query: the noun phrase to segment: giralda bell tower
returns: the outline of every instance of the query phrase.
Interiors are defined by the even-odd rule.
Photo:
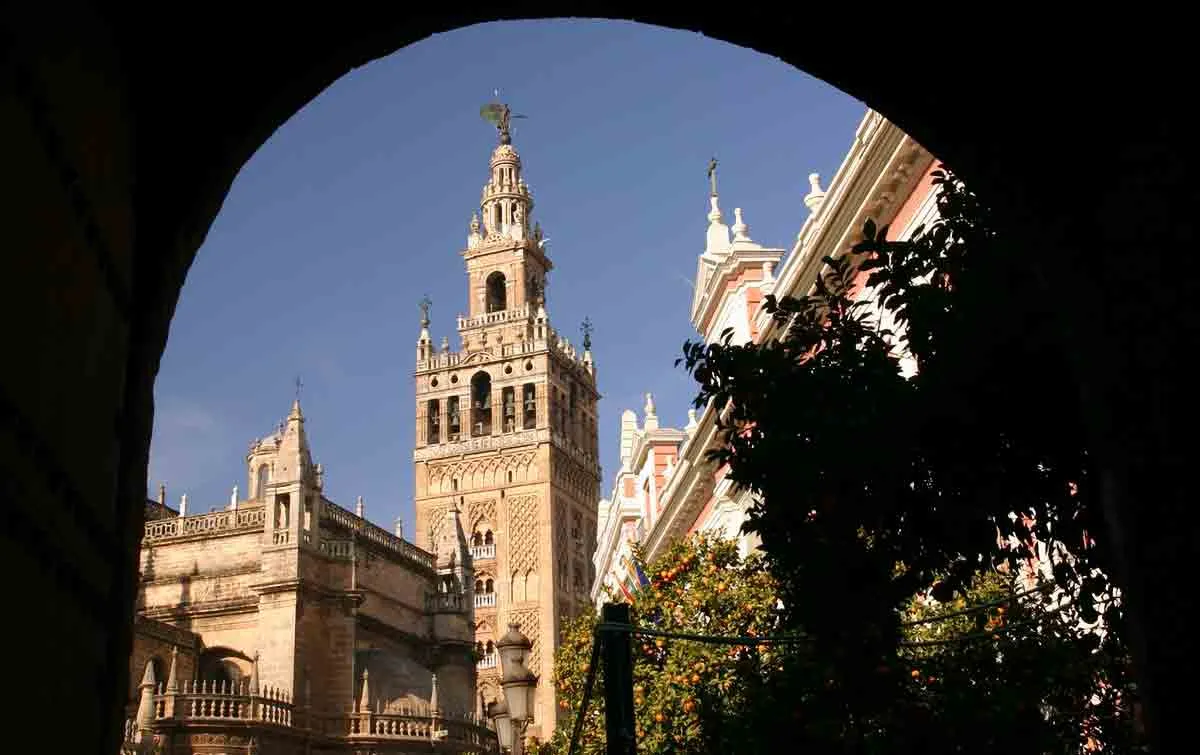
[[[508,106],[495,104],[484,109],[499,131],[499,144],[492,153],[479,213],[472,218],[464,256],[467,276],[468,314],[457,318],[459,350],[451,350],[446,338],[436,347],[429,332],[428,302],[424,302],[416,365],[415,505],[418,536],[427,550],[436,547],[450,508],[457,506],[470,539],[476,581],[474,595],[481,706],[500,699],[499,664],[495,644],[506,632],[508,622],[516,622],[534,644],[527,664],[540,677],[530,734],[545,740],[554,729],[560,712],[552,680],[552,663],[561,621],[582,611],[589,599],[599,483],[596,379],[590,347],[590,326],[584,323],[582,353],[552,328],[546,306],[546,274],[552,269],[540,226],[531,222],[533,197],[522,175],[521,160],[510,139]]]

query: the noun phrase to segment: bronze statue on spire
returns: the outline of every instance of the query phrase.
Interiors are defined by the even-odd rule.
[[[514,118],[525,118],[526,116],[512,114],[511,109],[507,104],[494,101],[481,107],[480,111],[481,117],[495,125],[499,132],[501,144],[511,144],[510,121]]]
[[[716,197],[717,195],[717,160],[714,155],[710,160],[708,165],[707,176],[709,178],[711,190],[711,196]]]
[[[418,305],[421,311],[421,326],[426,329],[430,323],[429,317],[429,313],[432,303],[427,294],[419,301]]]
[[[591,346],[591,336],[594,329],[589,317],[585,317],[582,322],[581,327],[583,338],[583,348],[586,350],[590,350]]]

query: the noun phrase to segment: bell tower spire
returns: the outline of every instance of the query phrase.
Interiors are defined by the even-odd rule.
[[[531,190],[524,177],[521,158],[512,142],[510,120],[524,116],[514,115],[508,104],[493,102],[481,107],[481,115],[496,127],[500,140],[490,156],[488,180],[482,188],[479,212],[471,218],[465,256],[469,281],[469,306],[466,321],[473,324],[479,318],[499,312],[511,313],[509,317],[499,319],[511,320],[535,318],[548,271],[553,267],[546,255],[545,242],[540,225],[532,221],[534,202]],[[519,339],[523,336],[514,331],[502,334],[502,339]],[[530,329],[523,326],[516,330],[524,332]],[[470,344],[470,335],[464,334]]]
[[[482,115],[496,127],[500,139],[492,147],[477,217],[471,219],[464,256],[468,284],[466,312],[456,319],[460,348],[419,351],[415,374],[414,510],[422,547],[437,551],[439,572],[459,579],[475,616],[474,645],[492,647],[508,621],[517,619],[532,642],[529,665],[540,678],[529,734],[545,739],[553,733],[558,711],[552,666],[560,616],[577,614],[588,603],[591,578],[586,552],[595,539],[599,481],[596,367],[591,351],[592,323],[584,321],[582,354],[552,327],[545,294],[547,273],[552,269],[540,227],[531,217],[535,205],[511,134],[509,106],[497,102],[484,106]],[[497,668],[479,669],[479,684],[494,699],[501,686]],[[474,573],[456,573],[468,565]]]

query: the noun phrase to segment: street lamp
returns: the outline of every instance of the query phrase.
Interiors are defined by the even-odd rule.
[[[508,707],[505,701],[502,698],[500,701],[493,703],[489,706],[488,715],[492,719],[497,735],[498,742],[503,749],[507,749],[511,745],[512,737],[512,724]]]
[[[502,747],[507,745],[513,755],[523,755],[525,730],[532,720],[533,698],[539,678],[525,666],[525,657],[532,647],[531,641],[519,631],[519,623],[508,623],[509,631],[495,644],[500,657],[502,675],[503,701],[493,707],[492,715],[496,724],[498,738]]]

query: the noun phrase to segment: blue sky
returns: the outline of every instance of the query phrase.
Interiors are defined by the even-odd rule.
[[[276,132],[241,170],[187,277],[157,382],[155,427],[149,469],[151,494],[165,480],[172,505],[186,492],[194,514],[227,504],[232,485],[247,486],[244,457],[251,439],[267,434],[290,408],[297,374],[303,377],[302,403],[315,458],[326,466],[326,495],[347,507],[363,495],[368,518],[388,528],[401,515],[412,533],[413,368],[421,295],[433,299],[431,332],[456,344],[454,316],[465,309],[467,291],[461,249],[484,182],[496,131],[477,114],[495,90],[528,120],[515,121],[514,136],[554,264],[546,297],[553,326],[577,344],[582,318],[591,317],[601,400],[602,491],[607,496],[616,467],[619,415],[626,407],[641,410],[644,392],[654,392],[662,424],[682,425],[696,386],[673,362],[693,332],[689,320],[691,285],[707,222],[707,160],[717,155],[722,210],[741,207],[756,242],[789,249],[807,213],[802,201],[811,171],[828,180],[846,152],[865,108],[861,103],[775,59],[692,33],[619,22],[545,21],[484,24],[429,38],[349,73],[312,101]]]

